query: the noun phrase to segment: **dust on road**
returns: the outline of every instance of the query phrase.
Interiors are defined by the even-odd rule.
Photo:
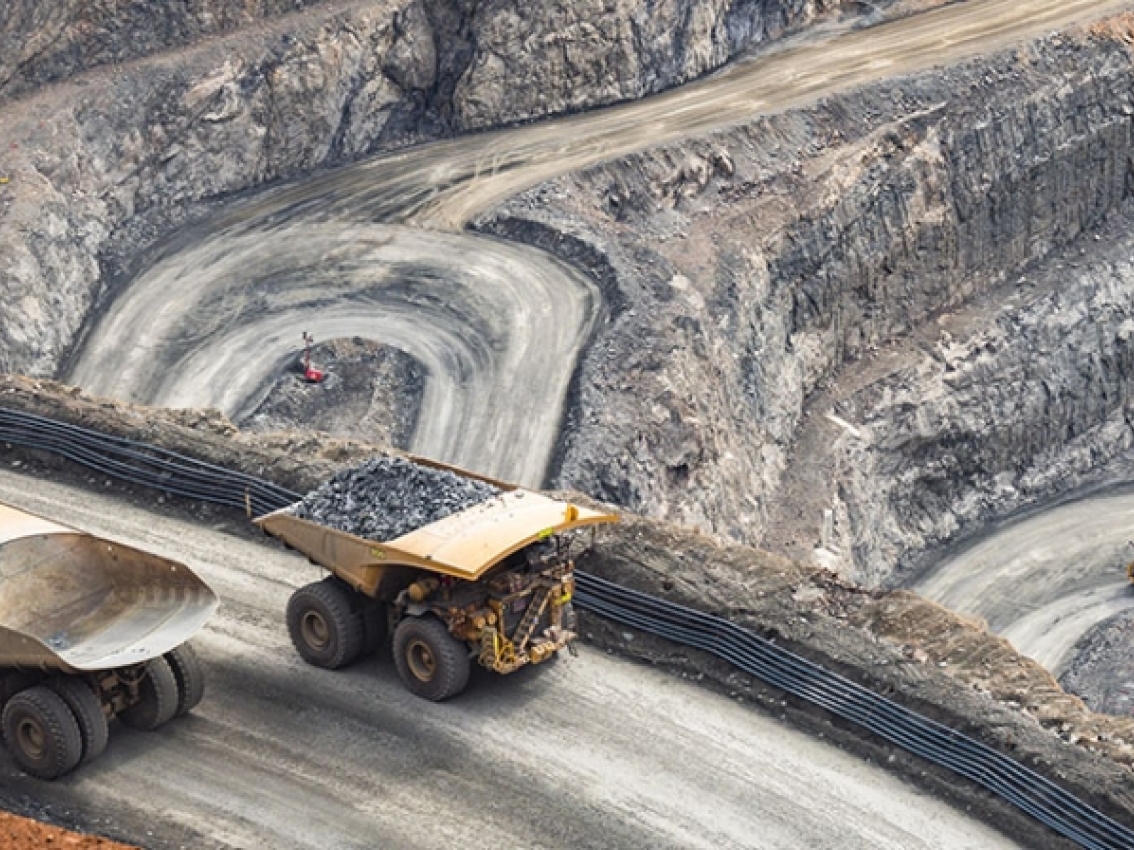
[[[1125,575],[1125,566],[1134,556],[1128,542],[1134,535],[1134,493],[1091,497],[1052,508],[989,532],[972,545],[944,559],[912,584],[910,589],[955,611],[985,618],[992,630],[1010,640],[1018,651],[1036,660],[1058,677],[1065,669],[1076,643],[1094,626],[1124,610],[1134,608],[1134,596]]]
[[[1017,845],[880,770],[750,709],[678,679],[592,651],[504,678],[481,675],[463,697],[447,705],[422,702],[403,690],[388,659],[371,660],[336,673],[302,665],[288,642],[282,614],[290,590],[317,577],[319,571],[293,554],[87,491],[0,471],[0,499],[96,533],[185,561],[215,587],[223,607],[197,642],[210,676],[205,700],[192,716],[148,735],[117,728],[103,759],[56,783],[35,782],[17,773],[5,756],[0,759],[0,777],[7,795],[107,820],[151,847],[414,848],[513,846],[557,848],[892,848],[1009,848]]]

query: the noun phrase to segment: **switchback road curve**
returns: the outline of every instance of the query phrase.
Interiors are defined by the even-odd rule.
[[[597,295],[585,278],[542,254],[459,231],[471,217],[526,187],[613,156],[744,121],[861,84],[962,59],[1038,33],[1129,7],[1129,2],[969,0],[876,27],[810,38],[673,92],[626,105],[525,127],[441,142],[381,157],[259,194],[207,220],[138,276],[96,320],[65,379],[100,395],[172,406],[214,406],[234,415],[251,407],[295,350],[298,330],[315,330],[321,338],[357,335],[400,346],[427,364],[427,397],[411,449],[500,477],[538,485],[555,444],[569,378],[596,319]],[[328,246],[373,245],[389,240],[398,244],[395,252],[376,251],[355,263],[340,263]],[[264,317],[257,331],[250,306],[258,296]],[[288,267],[260,264],[264,258],[286,258]],[[147,331],[135,345],[125,342],[138,328]]]

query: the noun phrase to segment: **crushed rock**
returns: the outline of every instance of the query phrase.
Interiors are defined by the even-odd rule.
[[[323,485],[308,494],[290,510],[294,515],[361,537],[374,540],[391,540],[499,495],[499,488],[481,481],[462,477],[452,472],[419,465],[403,458],[379,456],[355,467],[341,471]]]

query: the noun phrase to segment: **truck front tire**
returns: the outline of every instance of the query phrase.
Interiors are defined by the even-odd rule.
[[[2,722],[5,741],[16,762],[24,772],[42,779],[55,779],[71,771],[80,761],[83,751],[82,738],[78,722],[63,698],[46,686],[36,686],[20,692],[9,700],[3,711]]]
[[[65,701],[75,717],[80,730],[82,745],[81,763],[87,763],[103,753],[107,747],[109,736],[108,721],[101,702],[91,687],[82,679],[70,676],[55,676],[47,682],[47,686]]]
[[[362,652],[365,640],[364,623],[353,598],[354,591],[338,579],[330,578],[310,584],[295,591],[288,603],[286,615],[289,634],[298,653],[309,664],[328,669],[338,669],[356,659]]]
[[[453,637],[443,623],[434,617],[406,617],[397,626],[394,633],[394,657],[397,670],[407,689],[416,695],[432,701],[443,701],[459,693],[466,687],[470,672],[469,650],[466,644]]]

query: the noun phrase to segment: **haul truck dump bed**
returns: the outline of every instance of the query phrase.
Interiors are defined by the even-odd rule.
[[[333,573],[330,578],[299,589],[288,606],[288,628],[298,651],[310,664],[338,668],[381,643],[393,623],[394,660],[409,690],[435,701],[456,695],[467,682],[470,658],[500,674],[546,660],[576,638],[571,598],[574,587],[570,532],[618,520],[614,516],[492,481],[489,489],[473,496],[481,500],[387,540],[369,539],[315,519],[301,517],[303,501],[255,520],[263,529]],[[333,509],[341,502],[357,513],[373,510],[364,497],[366,479],[364,474],[329,485],[331,514],[350,527],[365,516],[344,517]],[[455,468],[432,464],[430,473],[406,469],[428,488],[433,474],[479,479]],[[414,513],[417,493],[410,493],[404,511]],[[382,475],[394,475],[396,470],[382,468]],[[397,527],[387,523],[375,520],[380,527]]]
[[[26,772],[52,779],[104,750],[108,735],[107,721],[114,716],[137,728],[152,729],[195,706],[204,692],[200,665],[185,642],[201,628],[218,605],[216,595],[188,567],[173,561],[88,534],[0,504],[0,699],[4,737],[10,751]]]

